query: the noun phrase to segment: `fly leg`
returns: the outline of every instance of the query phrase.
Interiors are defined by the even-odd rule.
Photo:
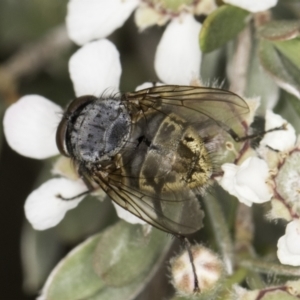
[[[184,236],[178,235],[175,236],[180,239],[183,243],[188,253],[189,258],[192,268],[194,279],[194,293],[199,293],[200,291],[199,283],[198,278],[196,272],[196,270],[192,253],[191,248],[191,244],[188,239]]]
[[[286,124],[284,124],[282,125],[268,130],[253,134],[248,135],[241,137],[236,134],[232,129],[228,129],[226,130],[236,142],[242,142],[251,139],[259,138],[263,138],[264,135],[270,132],[282,130],[286,130]]]
[[[83,192],[72,197],[67,198],[62,196],[61,194],[57,194],[56,197],[62,200],[66,201],[70,201],[75,200],[85,195],[87,195],[91,193],[93,191],[86,190],[88,191]]]
[[[61,196],[63,195],[57,194],[56,197],[58,198],[65,201],[70,201],[75,200],[81,197],[89,194],[95,191],[95,189],[92,185],[86,174],[88,174],[87,173],[83,167],[79,167],[78,172],[78,173],[80,177],[83,181],[85,184],[87,188],[87,191],[83,192],[72,197],[68,197],[68,198]]]
[[[241,142],[250,139],[259,138],[263,138],[264,135],[271,132],[276,131],[282,130],[286,130],[286,124],[284,124],[282,125],[268,130],[253,134],[244,136],[245,137],[237,137],[239,136],[234,137],[234,138],[236,142]]]

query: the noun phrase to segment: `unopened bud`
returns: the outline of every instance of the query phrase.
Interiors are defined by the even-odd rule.
[[[204,293],[211,292],[215,291],[218,286],[217,282],[218,283],[223,276],[223,264],[217,255],[207,248],[200,245],[195,245],[191,247],[191,249],[195,270],[198,281],[200,293]],[[185,251],[176,257],[171,260],[171,265],[172,281],[174,286],[179,294],[186,295],[190,295],[194,293],[195,283],[194,273],[190,259],[187,251]]]

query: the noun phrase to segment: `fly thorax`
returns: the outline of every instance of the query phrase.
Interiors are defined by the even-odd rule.
[[[97,99],[84,107],[75,120],[72,127],[69,132],[70,136],[70,147],[77,159],[81,160],[87,163],[91,163],[111,160],[124,146],[130,134],[131,122],[130,116],[125,106],[120,100],[112,99]]]

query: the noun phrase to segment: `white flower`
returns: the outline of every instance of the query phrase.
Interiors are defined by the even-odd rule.
[[[279,115],[275,114],[270,110],[267,110],[265,120],[266,118],[265,130],[269,130],[285,125],[285,129],[281,130],[276,130],[265,134],[263,138],[260,143],[260,146],[267,146],[275,150],[283,152],[284,151],[288,151],[292,149],[295,145],[296,141],[296,137],[295,130],[292,125],[285,120]]]
[[[180,18],[173,19],[166,29],[157,48],[155,59],[155,70],[160,80],[168,84],[172,84],[189,85],[193,79],[197,79],[200,70],[201,56],[201,52],[199,46],[198,37],[201,27],[200,23],[196,22],[192,15],[185,15]]]
[[[121,27],[138,5],[140,0],[70,0],[68,4],[68,9],[66,21],[69,36],[75,43],[82,45],[93,40],[106,37],[118,28]]]
[[[270,200],[272,196],[270,189],[267,183],[269,176],[269,170],[266,162],[263,160],[256,157],[249,157],[239,166],[234,164],[228,163],[222,165],[222,170],[224,171],[224,175],[220,181],[221,186],[232,195],[237,197],[239,201],[249,206],[253,203],[262,203]]]
[[[55,141],[56,129],[63,112],[62,108],[43,97],[35,95],[29,95],[23,97],[6,111],[4,118],[4,130],[6,138],[9,144],[16,152],[29,157],[38,159],[42,159],[59,154]],[[121,68],[118,51],[112,43],[105,39],[87,44],[80,49],[71,57],[69,65],[70,74],[77,97],[86,94],[100,96],[108,87],[115,91],[117,90],[121,74]],[[76,207],[83,197],[74,200],[66,201],[59,199],[57,195],[67,198],[75,196],[88,190],[81,179],[67,178],[60,177],[48,181],[42,185],[28,196],[25,205],[25,214],[29,221],[36,229],[43,230],[57,225],[63,218],[67,211]],[[138,222],[144,224],[145,222],[135,217],[130,216],[128,220],[125,218],[129,215],[124,212],[121,216],[127,221],[136,223]],[[122,211],[121,207],[118,211]]]
[[[190,84],[193,79],[198,77],[201,61],[201,52],[199,46],[198,37],[201,26],[193,17],[194,14],[208,14],[216,8],[214,1],[208,0],[188,5],[184,4],[173,10],[167,7],[172,4],[160,3],[154,3],[150,4],[144,1],[132,0],[70,0],[68,4],[68,11],[66,19],[67,27],[70,37],[76,44],[83,45],[90,41],[106,37],[122,25],[134,9],[136,9],[136,22],[139,27],[143,29],[154,24],[163,25],[167,22],[170,21],[158,46],[155,58],[155,69],[159,78],[167,84]]]
[[[214,0],[203,0],[198,3],[177,3],[149,2],[138,0],[112,0],[108,1],[104,0],[69,0],[66,21],[69,36],[77,45],[82,45],[93,40],[104,38],[109,35],[124,24],[134,10],[136,10],[135,15],[135,21],[138,27],[143,30],[145,28],[156,24],[161,26],[174,18],[180,17],[182,13],[187,13],[195,15],[209,14],[217,7]]]
[[[120,62],[119,53],[115,46],[109,41],[105,39],[98,41],[89,43],[85,45],[72,55],[69,61],[69,70],[71,79],[74,85],[74,89],[77,97],[84,95],[92,95],[99,96],[109,88],[112,92],[118,90],[121,73],[122,71]]]
[[[49,180],[43,184],[37,189],[32,192],[28,197],[25,204],[25,213],[27,218],[35,229],[39,230],[43,230],[56,225],[61,221],[68,210],[75,208],[84,197],[82,196],[70,201],[63,201],[56,196],[60,195],[64,197],[73,197],[74,195],[78,195],[86,191],[87,189],[83,182],[80,180],[75,181],[64,178],[55,178],[50,180]],[[64,194],[60,194],[62,190]]]
[[[18,102],[13,104],[7,109],[3,120],[4,132],[9,146],[20,154],[27,157],[41,159],[47,158],[59,154],[55,141],[56,129],[59,122],[62,116],[63,111],[61,107],[45,98],[38,95],[23,96]]]
[[[244,9],[254,13],[266,10],[273,7],[277,5],[278,0],[233,0],[223,0],[224,3],[230,4]]]
[[[285,235],[280,238],[277,245],[278,247],[277,255],[279,260],[282,264],[285,264],[293,266],[300,266],[300,220],[298,219],[294,220],[287,225]]]

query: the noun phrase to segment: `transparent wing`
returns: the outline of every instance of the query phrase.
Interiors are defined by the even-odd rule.
[[[243,121],[249,112],[249,108],[246,102],[239,96],[229,91],[221,89],[204,87],[184,86],[167,85],[165,86],[159,86],[146,89],[131,93],[126,93],[125,96],[126,100],[133,101],[138,101],[142,108],[151,108],[167,114],[172,111],[181,116],[186,120],[193,124],[198,123],[201,118],[210,119],[234,137],[237,136],[241,137],[245,135],[246,131],[245,130],[246,127]]]
[[[198,200],[193,192],[188,190],[177,191],[173,193],[171,192],[162,196],[152,194],[143,192],[128,185],[122,183],[122,180],[118,180],[110,178],[109,179],[98,177],[93,179],[98,183],[101,188],[108,194],[113,201],[139,218],[159,229],[176,235],[184,235],[193,233],[199,230],[202,226],[202,222],[204,215],[203,211],[200,209],[200,205]]]

